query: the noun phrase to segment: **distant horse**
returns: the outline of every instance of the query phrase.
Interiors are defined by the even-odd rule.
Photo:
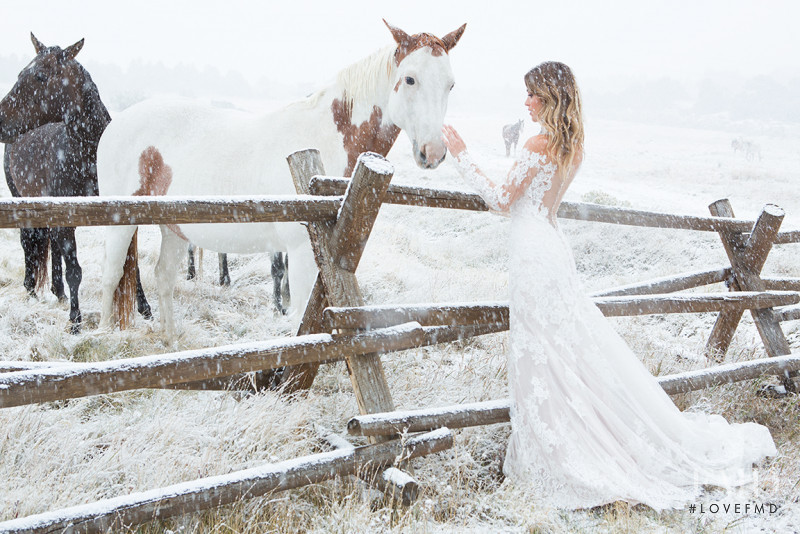
[[[761,160],[761,151],[758,145],[750,141],[746,140],[742,137],[739,137],[732,140],[731,145],[735,153],[743,152],[747,160],[752,161]]]
[[[37,54],[33,61],[21,72],[15,85],[0,103],[0,141],[5,142],[4,169],[9,189],[13,196],[37,197],[44,196],[97,196],[96,156],[99,139],[110,120],[109,114],[90,75],[75,59],[83,44],[83,39],[68,48],[47,47],[30,34]],[[24,286],[32,296],[44,284],[47,276],[47,253],[51,250],[52,276],[51,290],[61,300],[65,299],[62,277],[62,256],[65,264],[66,278],[70,291],[70,312],[71,332],[78,333],[82,319],[79,307],[78,291],[83,272],[78,262],[74,228],[22,228],[21,241],[25,257],[25,271]],[[150,315],[149,306],[138,283],[139,310],[146,316]]]
[[[506,150],[506,157],[510,156],[510,148],[513,143],[514,151],[516,151],[517,144],[521,133],[524,127],[524,120],[519,120],[518,122],[506,125],[503,126],[502,131],[503,138]]]
[[[101,139],[98,155],[98,176],[101,195],[177,195],[296,194],[285,157],[298,150],[311,147],[318,148],[328,173],[349,177],[361,152],[371,151],[386,155],[403,129],[409,135],[415,160],[421,168],[434,169],[445,159],[446,150],[441,133],[448,97],[454,83],[448,52],[458,43],[466,25],[440,39],[428,33],[410,35],[388,24],[396,44],[379,51],[339,73],[336,83],[275,113],[258,116],[181,101],[147,101],[132,107],[115,118]],[[302,311],[317,272],[306,228],[299,223],[161,225],[162,240],[156,274],[159,290],[160,318],[166,339],[172,343],[175,333],[172,298],[177,269],[189,242],[212,251],[234,253],[289,252],[289,277],[294,311]],[[113,326],[114,294],[126,270],[123,266],[136,226],[107,227],[102,287],[101,328]],[[131,304],[117,308],[130,316]]]

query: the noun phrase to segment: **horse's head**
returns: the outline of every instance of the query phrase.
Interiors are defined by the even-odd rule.
[[[83,70],[74,59],[83,46],[83,39],[64,50],[56,46],[47,47],[30,34],[37,54],[30,64],[21,71],[15,84],[6,96],[0,102],[0,142],[13,142],[18,136],[47,123],[54,122],[69,122],[70,118],[78,114],[83,100]]]
[[[397,44],[394,56],[396,67],[387,109],[387,118],[408,134],[413,146],[413,155],[418,165],[423,168],[436,168],[445,158],[446,150],[441,133],[449,95],[455,83],[449,60],[448,53],[457,43],[465,30],[466,24],[441,38],[425,33],[411,36],[402,30],[385,22],[389,28]]]

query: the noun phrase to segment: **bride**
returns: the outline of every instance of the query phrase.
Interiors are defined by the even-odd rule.
[[[704,484],[731,488],[753,481],[752,464],[777,451],[767,428],[753,423],[729,424],[720,416],[681,412],[586,295],[581,287],[569,246],[556,226],[556,212],[583,159],[583,128],[580,97],[571,69],[559,62],[545,62],[532,69],[524,77],[527,93],[526,105],[533,120],[541,124],[541,133],[527,140],[519,158],[504,179],[488,178],[472,160],[461,137],[451,125],[443,128],[444,139],[460,171],[493,210],[510,214],[510,348],[507,365],[512,402],[512,430],[503,472],[518,485],[534,490],[543,504],[563,509],[588,508],[620,500],[645,504],[657,510],[681,507],[699,495]]]

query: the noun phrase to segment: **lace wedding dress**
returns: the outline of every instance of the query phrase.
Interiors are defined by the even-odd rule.
[[[491,208],[511,215],[509,279],[510,299],[510,348],[507,365],[512,403],[512,431],[503,471],[513,482],[531,490],[539,502],[560,509],[588,508],[620,500],[634,504],[643,503],[655,509],[680,508],[699,495],[703,484],[733,488],[753,481],[752,463],[777,453],[768,429],[755,423],[729,424],[720,416],[681,412],[585,293],[579,281],[570,248],[554,224],[557,206],[544,206],[542,200],[556,177],[555,167],[542,156],[524,151],[506,179],[493,184],[471,161],[466,151],[456,160],[460,172],[473,185]],[[528,184],[523,195],[509,204],[509,190]]]

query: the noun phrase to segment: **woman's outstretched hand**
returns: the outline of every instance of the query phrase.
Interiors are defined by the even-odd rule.
[[[445,144],[449,151],[457,159],[466,148],[465,142],[463,140],[456,130],[451,125],[444,125],[442,129],[443,139]]]

